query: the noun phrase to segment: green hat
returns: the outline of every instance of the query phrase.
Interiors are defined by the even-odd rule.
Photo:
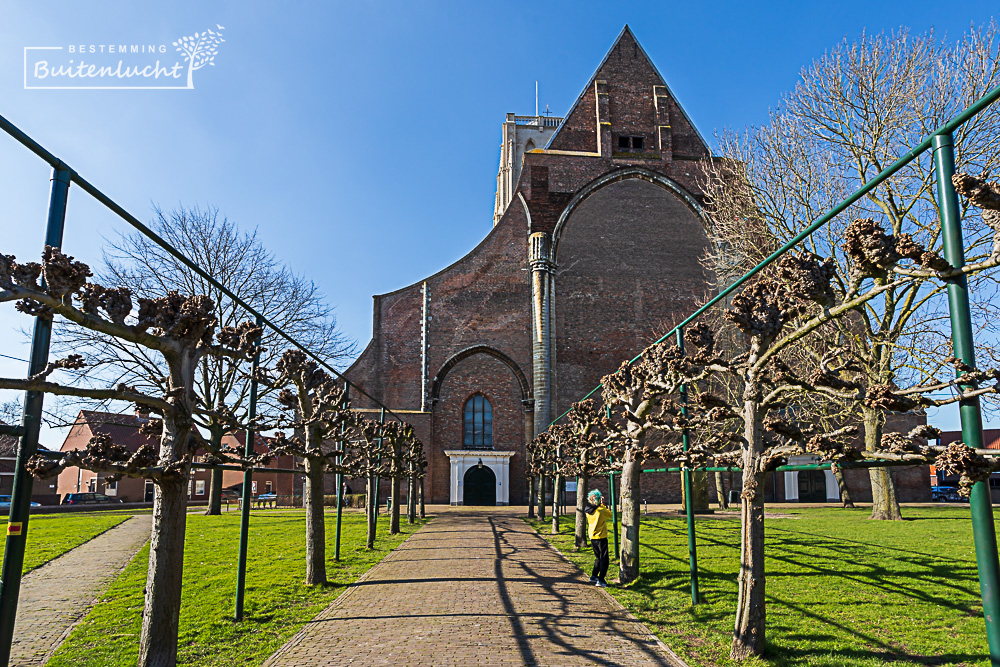
[[[600,491],[595,489],[589,492],[588,497],[590,499],[595,499],[599,503],[603,497]]]

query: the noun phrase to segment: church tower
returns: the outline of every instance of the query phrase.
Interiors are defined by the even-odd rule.
[[[654,65],[626,25],[564,118],[507,114],[503,127],[493,226],[485,238],[464,257],[435,274],[396,291],[375,297],[372,341],[345,375],[413,424],[429,458],[425,496],[430,503],[523,504],[527,499],[525,444],[611,372],[694,309],[712,285],[699,261],[707,245],[697,174],[709,149]],[[677,502],[681,494],[676,477],[656,476],[643,486],[651,502]],[[356,409],[375,409],[358,402]]]

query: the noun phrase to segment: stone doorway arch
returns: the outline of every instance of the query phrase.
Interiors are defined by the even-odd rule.
[[[464,506],[497,506],[497,483],[496,476],[491,467],[478,465],[469,468],[464,475],[463,484]]]

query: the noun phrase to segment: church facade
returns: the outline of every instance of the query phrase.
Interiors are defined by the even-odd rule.
[[[374,297],[373,339],[345,375],[414,425],[430,461],[425,484],[426,502],[458,504],[524,504],[528,499],[524,445],[624,360],[633,356],[695,308],[708,290],[709,280],[699,261],[706,243],[695,170],[709,149],[649,58],[626,26],[564,118],[508,115],[504,124],[493,228],[483,241],[463,258],[433,275],[400,290]],[[677,500],[677,480],[643,480],[651,501]],[[355,400],[357,409],[373,408]]]

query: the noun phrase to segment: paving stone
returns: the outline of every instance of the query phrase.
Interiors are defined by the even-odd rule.
[[[346,665],[485,665],[492,666],[647,665],[684,666],[648,630],[555,551],[510,509],[498,508],[487,512],[468,509],[445,510],[386,557],[308,624],[265,663],[265,667],[292,667]]]
[[[15,624],[10,665],[20,667],[43,665],[75,625],[103,593],[107,587],[150,537],[152,516],[147,515],[133,517],[104,533],[27,574],[22,581]]]

